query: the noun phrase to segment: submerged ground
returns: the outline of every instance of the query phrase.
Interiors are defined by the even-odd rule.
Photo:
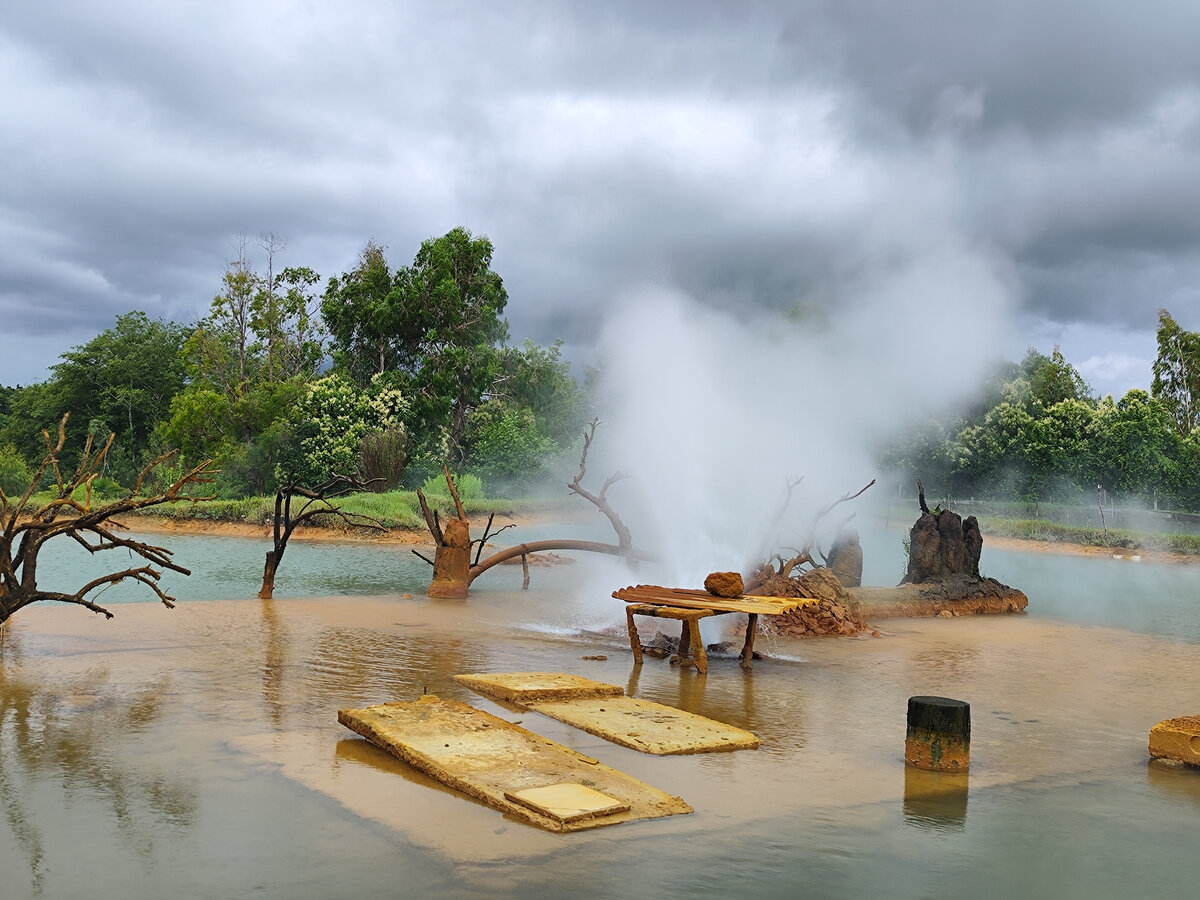
[[[263,549],[228,539],[190,589],[225,599],[185,599],[174,612],[149,603],[121,603],[110,623],[77,609],[49,606],[22,611],[0,641],[0,858],[7,896],[329,897],[365,891],[384,896],[665,896],[669,895],[828,896],[1123,896],[1174,893],[1191,884],[1194,823],[1200,811],[1200,773],[1147,762],[1146,735],[1155,721],[1194,712],[1200,692],[1200,615],[1194,604],[1196,569],[992,552],[990,571],[1031,594],[1029,616],[889,621],[883,638],[761,642],[770,658],[744,673],[733,658],[713,660],[707,678],[651,659],[638,671],[618,630],[622,609],[599,585],[621,586],[621,572],[586,567],[536,573],[533,592],[511,590],[520,571],[474,591],[467,603],[430,601],[417,591],[401,550],[374,549],[370,558],[400,589],[386,594],[351,577],[366,566],[350,547],[332,549],[341,560],[329,578],[365,593],[258,601],[228,569]],[[426,691],[469,701],[688,799],[696,814],[571,835],[545,835],[435,785],[337,725],[336,709],[416,696]],[[758,751],[688,757],[647,757],[525,711],[488,702],[452,682],[456,672],[561,669],[620,684],[631,693],[748,728],[764,740]],[[914,694],[942,694],[973,704],[972,771],[964,782],[930,782],[902,765],[906,700]],[[322,592],[325,549],[291,562]]]

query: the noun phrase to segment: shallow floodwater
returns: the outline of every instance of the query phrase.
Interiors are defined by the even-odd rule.
[[[985,550],[984,569],[1030,594],[1030,614],[1014,617],[885,621],[885,637],[807,641],[759,639],[769,658],[744,673],[732,657],[713,658],[707,677],[652,659],[634,668],[612,588],[642,579],[603,559],[533,572],[533,591],[520,592],[520,567],[485,575],[466,602],[431,601],[421,593],[429,569],[404,548],[322,543],[290,546],[274,602],[254,600],[264,545],[253,540],[171,537],[164,539],[196,574],[174,588],[182,600],[176,610],[115,595],[113,621],[67,606],[32,607],[17,614],[0,639],[0,852],[7,897],[63,897],[600,896],[1027,897],[1169,896],[1191,891],[1200,772],[1147,762],[1147,732],[1159,719],[1200,712],[1200,568]],[[568,835],[544,834],[431,782],[338,725],[336,709],[418,696],[425,691],[472,702],[687,799],[695,814]],[[491,703],[456,685],[455,672],[561,669],[620,684],[629,692],[748,728],[764,739],[758,751],[661,758],[635,753],[519,708]],[[973,705],[972,770],[967,777],[938,777],[906,769],[902,759],[907,697],[918,694],[952,695]],[[59,563],[68,582],[92,561],[67,555]],[[900,568],[898,551],[878,564],[887,575]]]

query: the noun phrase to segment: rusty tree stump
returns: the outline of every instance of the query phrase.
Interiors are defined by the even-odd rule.
[[[907,765],[932,771],[967,772],[969,765],[970,743],[970,708],[967,702],[942,697],[914,696],[908,702],[905,759]]]

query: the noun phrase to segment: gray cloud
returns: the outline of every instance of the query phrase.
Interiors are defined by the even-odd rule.
[[[8,11],[0,28],[0,159],[0,383],[43,377],[46,348],[85,341],[129,308],[185,320],[202,312],[216,289],[234,235],[269,229],[289,239],[285,263],[310,265],[327,276],[347,269],[368,237],[387,245],[393,265],[409,260],[421,240],[460,224],[491,237],[509,290],[513,335],[589,347],[615,301],[648,285],[681,290],[710,307],[744,316],[805,301],[851,316],[887,274],[967,252],[992,269],[1009,290],[1012,339],[983,336],[993,351],[1019,356],[1023,336],[1061,338],[1069,359],[1092,362],[1103,390],[1147,383],[1156,309],[1164,304],[1195,329],[1200,187],[1200,61],[1192,45],[1200,14],[1193,4],[847,3],[406,4],[356,3],[25,4]]]

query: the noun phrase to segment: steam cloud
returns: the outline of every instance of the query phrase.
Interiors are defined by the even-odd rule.
[[[596,448],[595,471],[624,470],[635,477],[614,487],[610,494],[633,529],[636,542],[660,553],[665,569],[654,574],[676,585],[698,586],[710,570],[738,570],[760,556],[766,529],[785,495],[788,476],[805,478],[795,493],[781,537],[799,542],[816,509],[879,475],[871,450],[907,423],[973,393],[1004,334],[1015,299],[1004,267],[984,252],[970,248],[942,249],[875,269],[844,288],[827,327],[816,328],[769,313],[747,318],[702,306],[679,292],[648,289],[624,299],[606,324],[599,343],[610,410]]]

